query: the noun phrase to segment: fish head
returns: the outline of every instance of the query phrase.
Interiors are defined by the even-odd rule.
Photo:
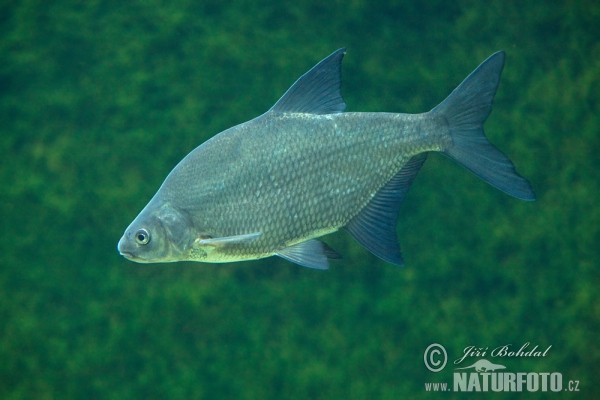
[[[125,231],[118,244],[118,250],[120,254],[129,260],[140,263],[176,262],[186,259],[184,255],[188,250],[193,241],[191,232],[192,228],[191,220],[187,214],[168,203],[156,205],[151,202],[136,218]]]

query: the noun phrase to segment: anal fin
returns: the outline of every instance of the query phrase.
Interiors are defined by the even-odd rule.
[[[399,209],[405,198],[411,184],[427,157],[427,153],[422,153],[412,157],[395,176],[382,187],[371,200],[344,228],[364,247],[378,257],[393,264],[403,267],[404,263],[397,237],[396,228]]]

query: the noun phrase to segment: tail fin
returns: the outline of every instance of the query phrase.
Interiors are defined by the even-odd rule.
[[[457,87],[445,100],[430,112],[443,115],[448,122],[452,141],[451,146],[442,152],[493,186],[516,198],[529,201],[535,200],[535,195],[529,182],[517,173],[513,164],[506,155],[488,141],[483,130],[483,124],[491,112],[493,100],[499,83],[505,59],[504,51],[499,51],[488,58]]]

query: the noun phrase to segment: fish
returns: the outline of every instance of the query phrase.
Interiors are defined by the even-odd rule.
[[[400,266],[404,263],[396,232],[398,212],[414,179],[430,152],[440,152],[506,194],[527,201],[536,200],[530,182],[517,173],[510,159],[485,137],[483,125],[490,113],[505,62],[505,53],[499,50],[483,62],[440,104],[428,112],[419,114],[348,112],[341,91],[341,66],[346,50],[342,47],[324,59],[297,80],[265,114],[219,133],[190,152],[168,175],[154,196],[127,228],[117,245],[120,254],[129,260],[140,263],[162,263],[184,261],[215,263],[235,262],[277,256],[304,267],[327,270],[330,259],[340,259],[341,255],[319,238],[343,228],[366,249],[384,261]]]

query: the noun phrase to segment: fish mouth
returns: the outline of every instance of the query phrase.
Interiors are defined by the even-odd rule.
[[[138,257],[131,253],[126,251],[119,251],[120,255],[127,259],[128,260],[138,263],[150,263],[153,261],[148,260]]]
[[[127,259],[131,260],[135,260],[136,257],[132,254],[128,252],[120,251],[119,250],[120,255],[126,258]]]
[[[147,262],[147,261],[136,256],[133,253],[125,251],[119,251],[120,255],[127,259],[128,260],[139,263],[143,263]]]
[[[122,237],[117,246],[117,249],[120,255],[127,259],[131,261],[140,262],[138,257],[134,255],[131,251],[126,250],[128,246],[127,246],[125,241],[125,237]]]

